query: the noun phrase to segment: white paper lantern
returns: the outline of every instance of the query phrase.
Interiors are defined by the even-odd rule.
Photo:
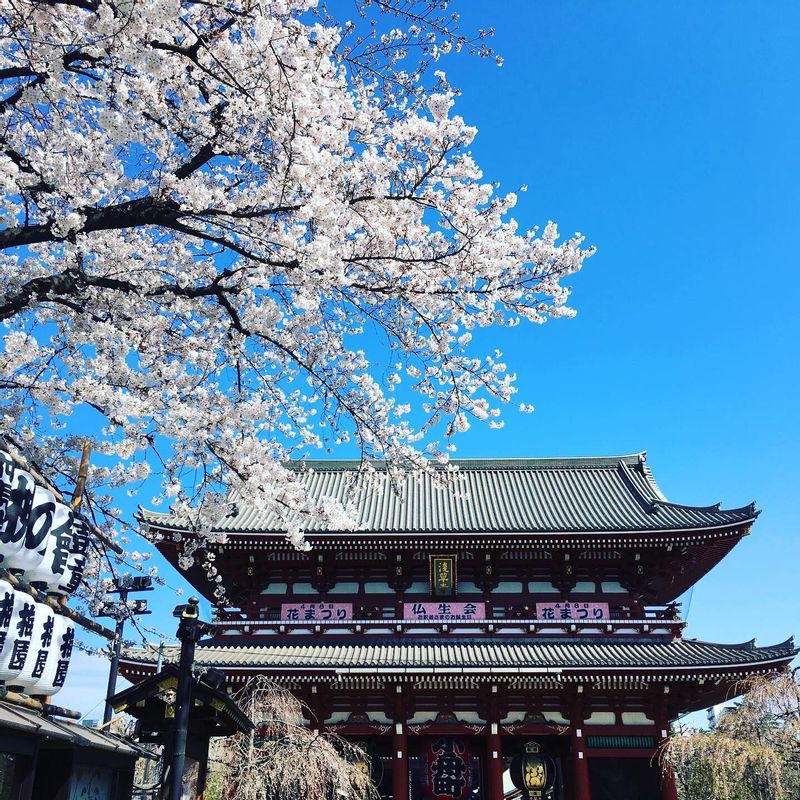
[[[56,502],[51,522],[51,526],[43,542],[44,552],[42,560],[34,567],[25,571],[24,576],[27,581],[46,591],[62,594],[66,593],[60,587],[68,581],[67,574],[67,563],[73,543],[73,529],[75,525],[75,516],[71,508],[61,503]]]
[[[36,602],[35,607],[35,618],[28,653],[21,671],[10,683],[24,692],[32,694],[31,688],[42,678],[48,661],[53,659],[52,651],[56,649],[54,645],[55,612],[46,604]]]
[[[57,503],[55,496],[50,491],[36,485],[33,497],[33,501],[27,519],[24,540],[24,545],[20,550],[8,554],[5,559],[4,564],[8,569],[19,570],[25,573],[36,569],[41,563],[45,555],[47,539],[52,528],[53,518]]]
[[[8,625],[3,629],[5,634],[0,652],[0,680],[5,681],[7,685],[13,685],[13,680],[21,673],[28,655],[35,619],[35,610],[36,604],[32,597],[26,593],[12,589],[13,595],[10,616],[8,611],[7,590],[0,593],[0,605],[2,605],[2,620],[8,619]]]
[[[71,594],[79,587],[84,571],[86,563],[86,551],[88,546],[90,531],[88,524],[76,515],[73,520],[69,550],[67,556],[65,568],[57,584],[48,586],[48,591],[67,595]]]
[[[11,584],[4,580],[0,579],[0,654],[2,652],[12,620],[14,604],[15,599],[14,594],[15,590]]]
[[[9,560],[13,560],[24,549],[27,524],[33,504],[36,485],[32,475],[16,467],[8,455],[0,451],[0,554],[3,568],[10,568]]]
[[[66,678],[71,657],[74,641],[74,625],[70,619],[55,612],[52,642],[47,655],[41,675],[37,681],[27,689],[28,694],[52,696],[62,689]]]

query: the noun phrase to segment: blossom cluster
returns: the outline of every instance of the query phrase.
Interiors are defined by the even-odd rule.
[[[285,517],[289,539],[303,547],[303,519],[316,516],[343,530],[353,524],[345,508],[306,496],[285,461],[350,441],[366,458],[386,459],[398,469],[444,461],[452,438],[478,421],[500,428],[500,407],[514,395],[514,377],[498,352],[480,353],[471,340],[476,329],[572,315],[564,282],[592,253],[579,234],[561,241],[555,223],[522,232],[511,215],[517,195],[500,193],[483,176],[469,149],[477,131],[455,113],[455,94],[444,79],[420,101],[390,90],[373,68],[361,70],[346,42],[347,28],[313,12],[311,0],[241,0],[195,3],[178,0],[77,0],[70,3],[15,3],[0,20],[0,114],[3,118],[0,158],[0,317],[6,325],[0,352],[0,391],[8,410],[2,424],[22,441],[68,441],[63,421],[100,415],[93,437],[114,485],[137,484],[156,464],[173,507],[203,521],[182,565],[201,561],[216,582],[218,576],[203,550],[225,505],[223,488],[233,485],[248,502]],[[391,354],[392,369],[376,368],[373,356],[377,331]],[[419,28],[386,34],[396,76],[396,41],[426,35]],[[445,445],[427,441],[434,430],[444,430]]]

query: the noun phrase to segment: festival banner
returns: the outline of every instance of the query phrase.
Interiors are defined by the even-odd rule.
[[[430,739],[427,756],[428,796],[429,800],[465,800],[472,795],[470,763],[470,750],[466,739],[444,736]]]
[[[470,603],[460,602],[417,602],[417,603],[403,603],[403,620],[445,621],[462,620],[485,620],[485,603],[481,602]]]
[[[353,607],[351,603],[286,603],[281,605],[281,621],[300,621],[319,622],[352,620],[353,616]]]
[[[549,602],[547,603],[536,603],[536,618],[542,620],[577,621],[593,621],[610,619],[609,603],[585,602]]]

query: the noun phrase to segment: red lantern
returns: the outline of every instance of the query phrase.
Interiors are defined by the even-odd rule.
[[[463,739],[452,737],[442,736],[430,740],[428,751],[428,795],[431,800],[466,800],[471,794],[470,750],[468,745]]]

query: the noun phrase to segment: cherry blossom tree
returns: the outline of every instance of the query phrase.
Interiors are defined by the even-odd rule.
[[[295,800],[299,798],[336,798],[340,800],[379,800],[380,796],[375,785],[371,761],[362,745],[350,742],[332,732],[319,732],[310,728],[303,718],[313,716],[288,690],[263,676],[256,676],[234,695],[236,702],[254,724],[254,730],[218,741],[210,773],[208,795],[223,800]]]
[[[578,235],[561,241],[555,224],[523,231],[510,215],[517,198],[485,180],[469,149],[477,131],[453,111],[457,94],[440,69],[442,56],[458,49],[492,57],[485,30],[470,38],[458,32],[458,20],[435,1],[362,0],[350,22],[307,0],[12,0],[0,11],[0,191],[0,317],[4,324],[0,368],[4,431],[31,459],[56,471],[70,464],[79,439],[89,436],[99,457],[88,485],[98,502],[100,484],[134,487],[157,470],[168,497],[182,509],[205,507],[206,537],[220,487],[234,485],[249,502],[291,518],[289,537],[301,547],[303,516],[321,515],[342,529],[351,524],[340,507],[307,498],[284,462],[348,443],[367,459],[386,459],[392,469],[429,469],[445,459],[453,437],[476,421],[500,427],[500,406],[512,398],[515,378],[498,351],[483,353],[470,340],[477,329],[571,316],[564,279],[577,271],[591,251]]]

